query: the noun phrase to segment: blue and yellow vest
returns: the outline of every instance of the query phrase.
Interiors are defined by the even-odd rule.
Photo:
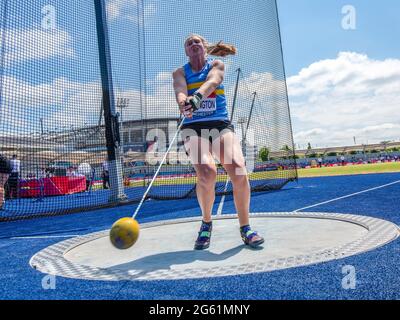
[[[193,113],[193,119],[185,119],[184,124],[213,121],[229,121],[224,87],[221,83],[209,97],[204,97],[201,106],[197,111]],[[201,71],[194,73],[189,63],[188,63],[183,67],[184,69],[188,92],[189,96],[194,94],[195,91],[200,88],[202,84],[206,81],[208,74],[212,68],[212,60],[209,59]]]

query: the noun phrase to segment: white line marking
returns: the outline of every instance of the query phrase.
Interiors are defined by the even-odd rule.
[[[11,240],[26,239],[44,239],[61,238],[77,237],[80,235],[61,235],[59,236],[34,236],[18,237],[14,237],[10,238]]]
[[[219,204],[218,208],[217,213],[216,215],[218,216],[222,215],[222,211],[224,203],[225,197],[225,195],[223,195]]]
[[[219,216],[222,215],[222,211],[225,199],[225,194],[222,197],[218,207],[217,214],[215,215]],[[226,193],[228,185],[230,181],[230,179],[228,176],[227,178],[224,189],[224,194],[225,192]]]
[[[325,204],[339,200],[347,198],[364,193],[375,190],[379,189],[396,184],[400,183],[400,180],[394,182],[380,186],[366,190],[355,193],[341,197],[337,198],[327,201],[315,204],[316,205],[313,205],[298,209],[292,212],[299,212],[299,211],[311,208]]]

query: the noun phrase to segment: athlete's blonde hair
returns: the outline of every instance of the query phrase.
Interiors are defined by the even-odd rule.
[[[202,36],[198,34],[190,34],[185,40],[184,44],[186,48],[186,46],[187,42],[194,37],[198,37],[202,42],[205,48],[208,55],[218,56],[223,57],[229,55],[234,55],[238,52],[237,51],[236,47],[230,44],[226,44],[222,42],[222,40],[215,44],[211,44]]]

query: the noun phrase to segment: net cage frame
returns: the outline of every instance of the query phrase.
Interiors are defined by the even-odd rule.
[[[139,202],[158,165],[163,154],[181,119],[172,88],[172,71],[185,63],[183,40],[190,33],[202,33],[216,43],[225,35],[227,42],[238,43],[238,55],[224,60],[226,67],[225,90],[228,110],[247,163],[252,163],[249,179],[252,192],[277,190],[298,177],[284,62],[277,0],[250,0],[267,12],[253,13],[259,20],[259,26],[250,15],[241,17],[236,30],[230,30],[231,21],[224,24],[221,15],[236,17],[235,10],[242,12],[247,4],[234,0],[231,8],[222,0],[220,5],[207,0],[202,5],[216,16],[204,17],[203,26],[197,22],[169,24],[174,16],[189,15],[202,6],[194,1],[171,1],[139,0],[135,1],[97,0],[90,1],[72,0],[68,6],[57,0],[37,0],[19,6],[16,0],[0,0],[0,153],[10,159],[15,155],[20,167],[17,178],[10,176],[5,185],[5,205],[0,212],[0,222],[80,212]],[[185,155],[182,141],[178,141],[163,167],[148,198],[159,200],[180,199],[196,196],[196,178],[195,171]],[[232,185],[223,167],[217,163],[216,195],[233,194]],[[245,33],[246,24],[257,32],[259,47],[251,48],[255,38]],[[212,33],[219,21],[221,31]],[[84,165],[88,164],[91,169],[84,172]],[[260,69],[251,69],[251,62]],[[166,24],[172,30],[163,30]],[[159,99],[165,97],[164,105]],[[108,166],[108,177],[104,171]]]

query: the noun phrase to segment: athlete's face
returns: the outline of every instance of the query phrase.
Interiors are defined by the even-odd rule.
[[[199,37],[194,36],[194,37],[189,38],[185,43],[185,51],[187,56],[189,57],[204,56],[206,51],[204,45],[202,41]]]

